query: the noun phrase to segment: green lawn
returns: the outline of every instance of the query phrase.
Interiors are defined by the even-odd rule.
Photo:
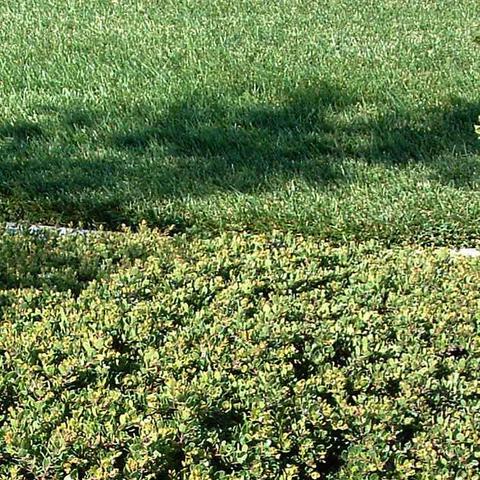
[[[465,244],[480,236],[480,154],[473,127],[480,110],[478,90],[480,2],[472,0],[420,2],[415,0],[259,1],[247,0],[106,1],[3,0],[0,7],[0,220],[66,224],[71,222],[116,229],[122,223],[135,226],[144,218],[152,225],[199,232],[230,230],[268,231],[273,228],[313,234],[331,240],[376,238],[391,243],[406,241]]]

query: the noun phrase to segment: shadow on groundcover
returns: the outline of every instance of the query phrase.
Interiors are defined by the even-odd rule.
[[[480,104],[454,99],[439,107],[423,111],[408,111],[393,109],[390,113],[374,117],[352,115],[360,101],[355,96],[333,85],[323,84],[316,88],[300,89],[278,104],[259,103],[247,106],[229,106],[210,98],[199,96],[174,103],[160,115],[155,108],[144,105],[130,106],[114,116],[79,106],[63,110],[49,106],[38,109],[39,122],[20,120],[0,125],[0,215],[28,219],[40,218],[56,221],[103,225],[115,229],[122,223],[133,225],[139,221],[132,213],[132,205],[138,207],[139,216],[151,217],[148,206],[150,201],[169,200],[187,196],[192,198],[228,191],[251,193],[274,189],[293,179],[301,179],[316,187],[348,181],[344,160],[357,159],[366,162],[409,167],[414,162],[426,163],[440,180],[463,187],[470,181],[466,155],[459,157],[464,166],[454,172],[438,159],[456,152],[467,154],[479,151],[473,125],[480,111]],[[178,223],[176,218],[148,218],[159,226]]]

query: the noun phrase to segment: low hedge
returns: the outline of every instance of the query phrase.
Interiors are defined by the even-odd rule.
[[[480,456],[480,336],[480,272],[478,260],[457,258],[442,250],[381,249],[374,243],[336,247],[307,238],[273,233],[265,237],[231,233],[211,239],[171,238],[145,228],[136,233],[71,236],[3,234],[0,238],[0,370],[0,477],[15,479],[440,479],[477,479]]]

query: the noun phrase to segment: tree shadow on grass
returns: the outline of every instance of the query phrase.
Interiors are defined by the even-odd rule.
[[[423,111],[394,110],[381,116],[361,115],[359,98],[334,86],[325,84],[315,89],[299,90],[275,105],[260,103],[254,105],[233,107],[201,96],[176,103],[159,114],[154,107],[131,106],[114,118],[81,106],[63,111],[56,108],[42,108],[43,122],[18,121],[0,126],[0,215],[11,218],[104,225],[115,229],[122,223],[134,225],[143,217],[160,226],[179,224],[182,220],[165,213],[152,213],[151,203],[167,202],[180,198],[192,198],[233,191],[248,194],[281,188],[287,182],[298,179],[320,189],[331,184],[342,184],[354,177],[354,161],[409,168],[413,162],[426,164],[438,180],[465,188],[471,180],[468,168],[451,169],[451,164],[441,161],[442,157],[458,153],[463,167],[472,159],[467,155],[478,152],[478,143],[473,131],[473,125],[480,111],[480,104],[453,98],[442,106]]]

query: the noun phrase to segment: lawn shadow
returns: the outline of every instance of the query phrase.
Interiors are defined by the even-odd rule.
[[[467,168],[454,171],[441,158],[456,153],[461,164],[468,167],[468,154],[478,153],[478,142],[473,131],[473,125],[480,111],[480,104],[453,98],[442,106],[420,111],[393,110],[387,114],[376,116],[361,115],[361,101],[357,96],[335,86],[324,84],[316,88],[300,89],[275,104],[262,102],[239,106],[226,105],[214,99],[203,96],[182,100],[165,109],[142,105],[129,106],[114,117],[80,105],[64,110],[51,106],[39,110],[45,120],[35,123],[22,120],[0,126],[0,153],[2,160],[0,175],[0,214],[12,218],[42,218],[48,221],[100,224],[116,229],[121,223],[135,225],[143,217],[158,225],[182,222],[179,218],[152,213],[150,204],[228,192],[251,194],[281,188],[287,182],[298,179],[318,188],[350,181],[353,167],[351,160],[407,168],[415,162],[424,163],[440,181],[463,187],[472,182]]]
[[[315,187],[348,181],[352,177],[346,169],[345,160],[359,160],[368,164],[379,164],[389,167],[409,168],[416,163],[426,164],[437,181],[460,187],[467,187],[480,179],[472,177],[472,168],[478,162],[468,156],[480,153],[478,140],[473,127],[480,111],[480,102],[470,102],[460,98],[451,98],[440,106],[411,111],[397,108],[388,113],[376,116],[358,115],[358,106],[361,102],[355,95],[325,84],[320,88],[297,91],[279,105],[259,104],[241,108],[231,108],[211,101],[207,107],[192,100],[175,104],[160,118],[139,127],[135,125],[112,136],[112,144],[118,149],[137,154],[146,153],[153,147],[162,145],[165,155],[175,159],[168,172],[182,184],[182,179],[196,177],[198,181],[193,189],[187,189],[187,194],[209,194],[219,190],[231,190],[247,193],[273,188],[294,178],[300,178]],[[459,161],[452,169],[452,163],[444,160],[454,155]]]
[[[271,188],[273,176],[283,180],[299,176],[314,178],[317,183],[326,183],[337,180],[341,174],[327,157],[336,154],[336,128],[328,118],[328,113],[345,108],[354,99],[340,94],[338,90],[325,85],[320,90],[297,92],[281,105],[260,104],[233,108],[211,100],[207,105],[188,100],[180,102],[170,107],[162,117],[153,119],[148,125],[134,126],[112,136],[112,145],[117,149],[129,151],[133,154],[143,153],[161,145],[166,156],[175,159],[168,173],[182,182],[181,178],[196,178],[195,188],[184,192],[190,194],[209,194],[218,189],[249,193]],[[148,112],[142,116],[148,117]]]

